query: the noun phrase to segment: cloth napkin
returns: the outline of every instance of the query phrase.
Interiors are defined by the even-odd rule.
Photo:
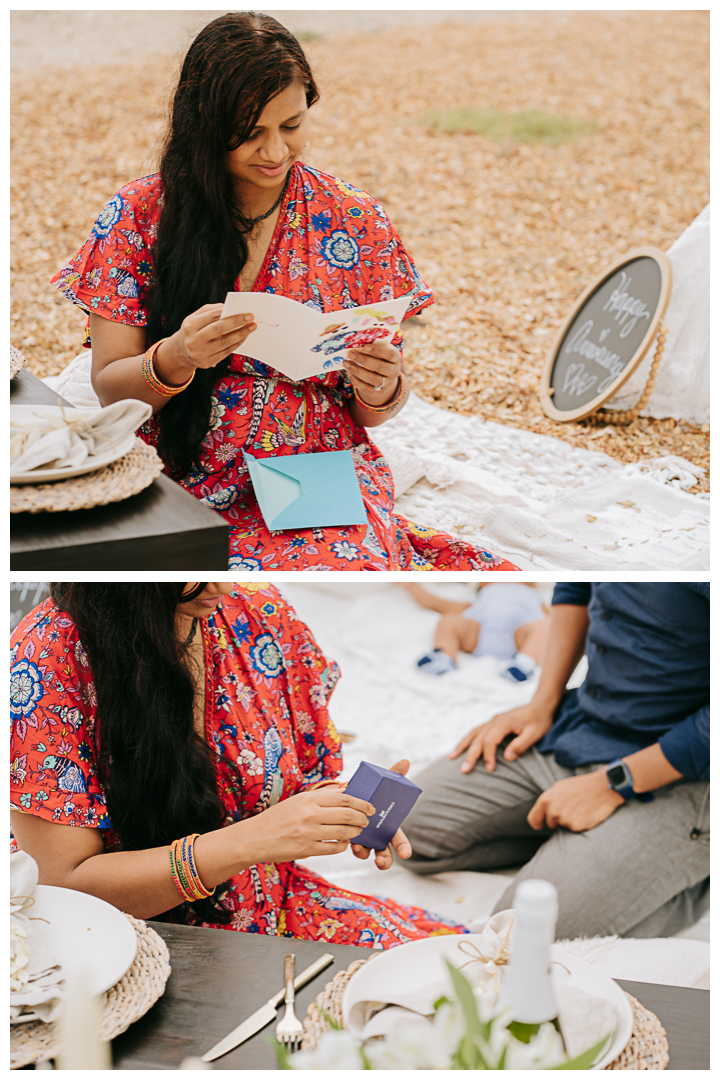
[[[487,921],[478,941],[469,942],[458,938],[457,955],[451,958],[451,962],[462,971],[475,990],[477,996],[491,1008],[496,1002],[504,981],[504,968],[508,961],[512,940],[513,911],[507,910],[496,914]],[[351,1009],[350,1021],[362,1027],[362,1039],[386,1035],[399,1019],[430,1018],[434,1015],[434,1003],[447,992],[447,978],[444,973],[435,980],[404,986],[398,984],[389,987],[377,1000],[357,1002]]]
[[[32,911],[35,889],[38,882],[38,865],[27,852],[19,851],[10,855],[10,1024],[38,1020],[51,1023],[59,1015],[62,999],[60,967],[48,952],[41,939],[37,921],[33,920]]]
[[[451,958],[452,963],[461,970],[473,987],[481,1006],[490,1011],[498,1002],[513,944],[513,913],[511,909],[496,914],[487,921],[479,940],[458,942],[456,958]],[[349,1021],[362,1028],[361,1035],[362,1040],[388,1035],[398,1023],[432,1024],[434,1002],[447,992],[447,978],[441,977],[432,981],[422,982],[416,978],[405,986],[399,984],[389,987],[386,993],[380,993],[377,1000],[356,1002],[351,1009]],[[559,976],[553,979],[559,1018],[568,1053],[573,1057],[599,1042],[617,1027],[618,1015],[612,1003],[581,990],[571,979]]]
[[[617,1011],[612,1003],[582,990],[570,981],[566,982],[557,979],[553,984],[558,1010],[558,1018],[568,1054],[572,1058],[597,1044],[610,1033],[614,1032],[618,1024]]]
[[[28,421],[26,407],[21,407],[24,415],[22,421],[11,405],[11,476],[41,468],[77,468],[94,455],[103,455],[118,445],[152,415],[151,405],[132,399],[116,402],[104,408],[87,412],[80,416],[71,417],[64,408],[56,406],[38,406],[33,409],[33,417]]]

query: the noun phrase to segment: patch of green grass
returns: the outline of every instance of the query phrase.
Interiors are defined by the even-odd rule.
[[[512,112],[466,107],[439,111],[431,110],[420,115],[415,122],[425,126],[435,133],[466,133],[481,134],[498,143],[508,142],[541,143],[552,146],[565,142],[572,142],[599,129],[599,124],[592,122],[580,121],[568,116],[549,114],[533,109],[529,109]]]
[[[312,42],[316,42],[324,39],[324,35],[323,33],[311,30],[308,30],[299,32],[295,35],[298,40],[305,43]]]

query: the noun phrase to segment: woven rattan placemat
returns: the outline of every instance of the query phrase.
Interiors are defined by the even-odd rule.
[[[12,380],[17,373],[21,370],[25,363],[25,359],[22,353],[18,349],[11,345],[10,346],[10,379]]]
[[[100,1035],[105,1042],[113,1039],[148,1011],[163,992],[171,970],[167,946],[160,936],[142,921],[126,914],[137,935],[137,952],[133,963],[126,973],[105,995],[105,1002],[101,1016]],[[59,1052],[57,1025],[35,1022],[11,1025],[11,1068],[16,1069],[29,1064],[51,1059]]]
[[[665,1069],[669,1059],[667,1036],[657,1016],[642,1006],[634,997],[626,993],[633,1011],[633,1028],[630,1040],[619,1056],[604,1068],[610,1070],[660,1070]],[[342,1025],[342,1002],[346,987],[353,976],[367,961],[358,959],[352,963],[346,971],[339,972],[309,1007],[304,1023],[306,1032],[302,1044],[303,1049],[314,1049],[329,1027],[327,1017]]]
[[[77,510],[124,500],[149,486],[163,469],[163,464],[154,448],[136,436],[134,447],[126,455],[96,471],[66,480],[34,485],[10,485],[10,513]]]

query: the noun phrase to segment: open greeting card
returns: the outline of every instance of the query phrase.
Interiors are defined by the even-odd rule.
[[[360,348],[382,338],[391,341],[397,332],[412,298],[412,293],[387,301],[323,313],[289,298],[269,293],[232,292],[227,294],[222,313],[223,318],[234,314],[252,313],[257,326],[242,346],[243,354],[263,362],[294,381],[336,370],[341,367],[349,349]]]

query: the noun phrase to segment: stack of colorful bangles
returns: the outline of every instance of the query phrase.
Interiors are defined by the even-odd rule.
[[[200,879],[196,869],[194,855],[194,843],[199,834],[193,834],[174,841],[169,850],[171,871],[175,885],[185,901],[193,901],[207,898],[213,895],[215,890],[208,891]]]
[[[401,372],[398,378],[398,386],[392,399],[387,403],[378,407],[367,404],[359,395],[355,389],[355,396],[363,409],[371,413],[380,414],[392,411],[398,406],[405,396],[406,390],[406,381],[404,376]]]
[[[162,397],[173,397],[187,388],[194,379],[195,370],[185,383],[179,386],[170,386],[160,381],[157,376],[154,369],[154,358],[160,346],[168,338],[163,338],[153,343],[142,357],[142,375],[153,391]]]

